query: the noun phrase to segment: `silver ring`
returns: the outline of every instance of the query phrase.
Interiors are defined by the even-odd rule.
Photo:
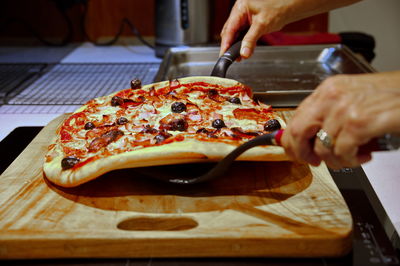
[[[316,135],[323,145],[325,147],[329,149],[331,149],[332,148],[334,144],[334,140],[327,132],[322,129],[320,129]]]

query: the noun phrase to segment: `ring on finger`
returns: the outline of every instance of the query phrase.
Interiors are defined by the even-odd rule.
[[[318,139],[323,145],[325,147],[331,150],[334,145],[334,141],[335,142],[333,137],[328,134],[327,132],[322,129],[321,129],[317,132],[316,136]]]

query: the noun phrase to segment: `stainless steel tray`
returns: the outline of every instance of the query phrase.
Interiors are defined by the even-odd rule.
[[[297,106],[299,102],[312,92],[314,88],[326,78],[333,75],[344,73],[348,74],[374,72],[373,68],[354,54],[350,49],[342,45],[311,45],[307,46],[269,46],[257,47],[254,54],[250,59],[232,64],[225,77],[237,80],[253,88],[255,97],[276,107],[290,107]],[[219,47],[185,47],[183,48],[172,48],[166,54],[156,76],[155,81],[169,80],[182,77],[193,76],[210,75],[219,53]]]

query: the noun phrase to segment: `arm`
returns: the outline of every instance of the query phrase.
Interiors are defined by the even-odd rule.
[[[221,45],[220,54],[222,55],[233,43],[237,37],[238,33],[246,28],[250,27],[243,39],[241,50],[241,57],[246,58],[251,56],[256,45],[257,40],[264,34],[280,30],[284,26],[289,23],[314,15],[351,4],[361,0],[270,0],[237,0],[221,32]]]
[[[354,167],[371,160],[371,154],[358,154],[358,148],[372,139],[388,133],[400,133],[400,71],[393,72],[351,75],[338,75],[327,79],[308,97],[301,103],[282,137],[282,143],[286,151],[293,159],[309,163],[317,166],[322,160],[326,162],[328,166],[335,169],[343,167]],[[334,138],[334,145],[331,149],[325,148],[319,140],[314,141],[315,135],[321,128]]]

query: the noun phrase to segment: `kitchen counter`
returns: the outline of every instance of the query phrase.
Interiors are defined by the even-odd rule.
[[[400,151],[382,152],[373,155],[373,160],[362,167],[367,176],[368,180],[384,208],[390,220],[382,222],[389,236],[393,234],[393,230],[392,223],[396,231],[400,233],[400,208],[397,206],[400,201],[400,164]],[[129,63],[142,62],[159,63],[162,61],[155,57],[153,51],[146,47],[140,46],[127,46],[97,47],[86,43],[76,48],[65,50],[61,60],[62,63]],[[64,113],[73,111],[78,105],[69,105],[6,105],[0,106],[0,140],[4,139],[11,131],[18,127],[29,126],[44,126],[58,116]],[[29,55],[23,48],[20,52],[13,50],[15,57],[10,57],[5,50],[0,50],[0,63],[11,63],[12,59],[16,62],[31,62]],[[24,58],[18,57],[18,54],[22,54]]]

